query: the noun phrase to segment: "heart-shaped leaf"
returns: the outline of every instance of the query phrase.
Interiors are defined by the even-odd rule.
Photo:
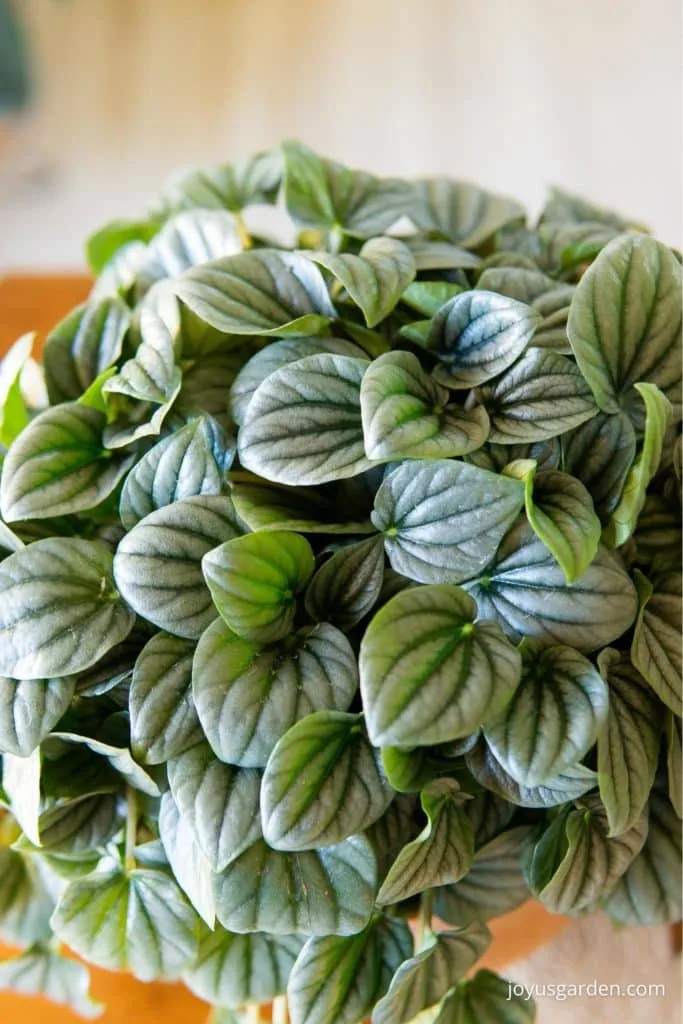
[[[674,405],[680,406],[681,360],[681,266],[669,247],[643,234],[629,234],[616,238],[606,246],[582,277],[572,302],[568,326],[569,336],[576,359],[592,390],[598,405],[605,412],[618,413],[621,399],[639,381],[646,381],[662,390]]]
[[[522,678],[510,701],[498,715],[488,718],[484,725],[484,734],[493,754],[508,774],[525,789],[540,786],[582,759],[595,742],[607,718],[609,698],[608,688],[600,674],[584,656],[567,646],[544,647],[527,641],[522,646]]]
[[[416,272],[415,263],[409,248],[396,238],[380,237],[371,239],[364,244],[358,256],[349,253],[339,254],[320,252],[311,253],[310,258],[319,265],[327,269],[344,288],[352,300],[362,311],[368,327],[373,327],[390,314],[396,305],[405,289],[414,279]]]
[[[187,827],[214,870],[220,872],[261,837],[259,806],[260,788],[262,773],[254,769],[236,768],[218,760],[207,743],[200,743],[168,762],[168,776],[173,798],[180,812],[183,825]]]
[[[208,553],[202,560],[202,571],[217,610],[231,629],[244,639],[261,643],[278,641],[290,632],[296,611],[296,595],[305,588],[315,568],[314,555],[308,542],[297,533],[283,531],[250,533],[230,540]]]
[[[69,707],[75,688],[75,680],[71,678],[38,679],[21,681],[0,676],[0,753],[28,757],[49,733]]]
[[[305,600],[307,613],[317,622],[328,621],[347,633],[369,613],[379,597],[384,577],[384,546],[381,537],[372,537],[365,540],[343,547],[329,558],[314,574],[307,588]]]
[[[295,934],[308,935],[351,935],[363,930],[371,917],[377,885],[377,867],[374,853],[368,841],[363,836],[353,836],[338,844],[306,852],[288,853],[272,850],[262,841],[257,842],[216,877],[217,917],[226,929],[240,933],[262,931],[277,935]]]
[[[266,764],[261,790],[261,812],[264,836],[269,845],[277,850],[296,851],[329,846],[366,829],[384,813],[393,796],[382,770],[378,753],[369,744],[362,725],[362,716],[327,710],[313,713],[292,726],[276,744]]]
[[[210,928],[215,926],[215,903],[213,891],[213,873],[209,862],[200,849],[191,831],[187,828],[171,793],[167,791],[163,795],[160,802],[158,823],[161,842],[176,880],[195,909]]]
[[[175,292],[183,303],[202,321],[226,334],[287,336],[317,334],[335,315],[321,272],[304,254],[264,249],[259,249],[212,261],[186,271],[175,283]]]
[[[202,573],[202,558],[206,553],[239,533],[231,501],[228,497],[209,496],[184,499],[154,511],[141,520],[120,542],[114,560],[114,573],[118,589],[131,608],[158,627],[181,637],[197,638],[217,615]]]
[[[161,764],[199,742],[203,737],[193,700],[191,686],[192,664],[195,646],[192,642],[162,632],[155,635],[146,645],[136,661],[129,694],[129,707],[132,750],[141,761],[148,764]]]
[[[361,380],[368,364],[364,360],[333,354],[319,354],[284,366],[270,374],[257,389],[249,404],[238,440],[239,456],[243,466],[267,480],[300,486],[313,485],[357,475],[370,467],[364,448],[360,401]]]
[[[435,373],[438,380],[452,388],[471,388],[501,374],[524,352],[540,322],[540,318],[530,306],[490,291],[478,289],[455,296],[443,305],[433,318],[427,344],[429,349],[437,354],[442,364]]]
[[[476,601],[481,617],[498,621],[509,636],[516,640],[524,636],[536,637],[550,644],[566,644],[580,651],[588,651],[605,646],[623,634],[633,623],[638,609],[635,588],[617,560],[603,547],[581,578],[572,584],[567,584],[560,567],[526,522],[520,521],[508,532],[497,553],[495,563],[479,579],[464,585]]]
[[[467,767],[479,783],[503,799],[521,807],[536,808],[555,807],[577,799],[597,786],[598,778],[595,772],[580,764],[571,766],[561,773],[537,787],[528,788],[520,786],[502,767],[486,742],[482,740],[464,755]]]
[[[4,754],[2,762],[2,785],[9,802],[9,806],[18,823],[29,840],[36,846],[40,846],[39,825],[39,817],[41,797],[40,788],[41,762],[41,751],[37,749],[27,757],[20,757],[10,754]]]
[[[361,406],[366,453],[372,461],[389,461],[407,458],[445,458],[466,454],[482,446],[489,432],[488,417],[484,409],[477,407],[468,412],[454,405],[449,406],[449,392],[422,370],[419,360],[412,353],[396,351],[381,356],[372,363],[365,373],[361,385]]]
[[[140,329],[142,341],[133,358],[124,363],[119,373],[107,381],[102,390],[109,394],[120,394],[137,401],[148,402],[164,405],[171,403],[180,391],[181,381],[181,371],[175,364],[173,339],[162,319],[150,310],[143,309],[140,319]]]
[[[85,243],[85,250],[89,267],[94,274],[99,274],[109,262],[124,245],[136,241],[147,243],[152,239],[159,229],[159,225],[153,220],[137,220],[117,218],[109,221],[104,225],[89,235]]]
[[[8,989],[24,996],[41,997],[64,1007],[84,1019],[95,1019],[103,1014],[103,1007],[89,997],[90,977],[87,967],[45,946],[37,945],[29,948],[20,955],[0,962],[0,989]]]
[[[250,203],[272,202],[279,185],[282,173],[282,160],[277,150],[258,153],[235,164],[223,164],[185,170],[171,176],[164,184],[158,204],[159,215],[165,217],[186,209],[226,209],[237,213]]]
[[[601,413],[561,437],[562,453],[562,468],[585,485],[593,500],[595,510],[603,525],[608,523],[611,515],[619,500],[628,474],[636,456],[636,440],[634,428],[628,416],[623,411],[614,415]]]
[[[517,517],[524,501],[524,488],[521,482],[452,460],[435,460],[429,463],[405,463],[389,474],[377,491],[372,521],[385,536],[385,547],[392,566],[397,572],[422,583],[458,583],[475,575],[491,561],[503,537]]]
[[[195,209],[177,214],[168,220],[147,246],[147,253],[138,275],[138,287],[146,289],[156,282],[168,277],[175,277],[192,267],[215,259],[234,255],[242,251],[243,246],[235,216],[226,210]]]
[[[206,736],[219,757],[229,763],[255,767],[264,767],[275,744],[294,723],[308,714],[327,708],[339,711],[347,711],[358,685],[358,671],[355,655],[349,643],[339,630],[327,623],[304,627],[280,643],[263,647],[238,637],[219,619],[199,639],[193,665],[193,694],[199,716]]]
[[[330,936],[309,939],[301,951],[291,972],[287,989],[288,1000],[292,1024],[356,1024],[370,1013],[375,1004],[385,993],[395,972],[404,960],[411,956],[413,947],[412,934],[403,921],[377,917],[360,934],[343,937]]]
[[[610,837],[617,836],[629,830],[641,815],[649,797],[657,768],[663,717],[661,705],[645,682],[627,658],[613,648],[605,648],[598,657],[598,666],[609,687],[609,710],[606,723],[598,739],[597,762],[600,796],[606,810],[610,828]]]
[[[397,593],[374,617],[361,642],[360,661],[361,690],[369,734],[374,745],[422,746],[444,742],[467,735],[508,702],[519,681],[522,659],[496,624],[474,620],[477,613],[476,605],[462,589],[448,585],[437,585],[410,589]]]
[[[377,897],[379,904],[396,903],[430,889],[456,882],[468,872],[474,855],[474,834],[464,806],[464,801],[457,784],[447,779],[430,783],[421,793],[421,805],[429,822],[416,839],[404,846],[388,872]]]
[[[101,373],[114,364],[121,354],[123,339],[130,324],[131,314],[125,303],[120,298],[104,298],[99,301],[91,301],[74,309],[48,336],[44,351],[45,376],[49,399],[52,405],[78,399]]]
[[[540,441],[557,436],[591,419],[597,412],[590,390],[579,369],[571,360],[554,352],[531,348],[497,380],[478,389],[478,400],[485,406],[491,421],[490,441],[506,444],[526,443]]]
[[[476,249],[506,225],[516,221],[524,221],[525,213],[522,207],[514,200],[491,193],[470,183],[440,177],[416,181],[415,186],[417,204],[409,213],[420,228],[436,232],[458,245],[468,249]]]
[[[674,573],[659,581],[654,592],[649,592],[649,582],[639,573],[641,597],[641,604],[632,642],[631,657],[634,665],[667,707],[680,716],[682,708],[681,699],[681,681],[682,659],[680,642],[682,613],[681,584],[681,574]]]
[[[529,305],[541,319],[530,343],[535,347],[548,348],[563,354],[571,354],[567,333],[567,322],[574,286],[559,282],[537,269],[515,266],[498,266],[486,268],[477,281],[477,289],[485,289]]]
[[[110,495],[130,467],[133,459],[112,454],[103,445],[102,434],[107,419],[101,412],[77,403],[68,403],[46,410],[38,415],[12,444],[4,460],[0,485],[0,507],[3,518],[9,522],[30,519],[50,518],[94,508]]]
[[[42,679],[73,674],[88,669],[129,634],[134,622],[134,615],[118,597],[112,577],[112,555],[104,544],[73,538],[55,537],[40,540],[13,554],[0,563],[0,633],[4,636],[0,648],[0,673],[16,679]]]

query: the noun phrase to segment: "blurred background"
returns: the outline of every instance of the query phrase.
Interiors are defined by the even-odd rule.
[[[406,174],[445,172],[518,196],[536,212],[549,183],[561,185],[638,218],[668,243],[681,244],[681,12],[677,0],[280,0],[0,0],[0,269],[80,268],[83,236],[108,218],[140,214],[169,170],[204,161],[231,160],[294,135],[329,156],[376,171]]]

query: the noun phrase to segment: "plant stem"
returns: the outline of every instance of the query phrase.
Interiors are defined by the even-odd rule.
[[[247,1014],[247,1024],[262,1024],[261,1007],[259,1004],[248,1004],[246,1008]]]
[[[137,791],[131,786],[127,786],[127,812],[125,842],[125,868],[127,872],[135,869],[135,860],[134,851],[137,840],[138,808],[137,803]]]
[[[431,922],[432,923],[434,890],[428,890],[421,895],[420,911],[418,920],[415,945],[416,947],[416,952],[420,952],[424,947],[432,934]]]
[[[275,998],[273,1002],[272,1013],[272,1024],[288,1024],[289,1020],[288,1004],[286,995],[282,995]]]

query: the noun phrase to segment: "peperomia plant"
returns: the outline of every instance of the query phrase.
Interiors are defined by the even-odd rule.
[[[278,1024],[452,1024],[532,1021],[531,1002],[509,1002],[505,983],[487,970],[470,973],[492,939],[486,922],[534,897],[552,911],[576,915],[603,909],[620,925],[675,921],[681,914],[681,438],[681,267],[679,254],[624,219],[556,190],[533,228],[518,203],[463,182],[385,180],[323,159],[297,143],[239,164],[189,172],[169,182],[146,220],[110,223],[87,242],[96,282],[89,300],[54,328],[45,345],[41,383],[27,337],[16,343],[0,368],[2,471],[0,490],[0,747],[3,757],[0,833],[0,938],[26,949],[0,965],[0,984],[50,994],[92,1017],[85,966],[63,956],[62,944],[92,963],[147,979],[180,979],[211,1005],[214,1022],[257,1021],[268,1003]]]

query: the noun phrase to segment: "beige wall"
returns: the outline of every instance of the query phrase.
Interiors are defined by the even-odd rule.
[[[678,0],[20,0],[41,67],[40,97],[27,158],[52,172],[41,185],[11,181],[0,198],[0,265],[79,265],[81,236],[105,218],[138,213],[166,171],[179,165],[234,157],[296,135],[327,154],[386,173],[449,172],[515,194],[537,209],[546,186],[553,181],[638,217],[670,242],[681,243],[681,26]]]

